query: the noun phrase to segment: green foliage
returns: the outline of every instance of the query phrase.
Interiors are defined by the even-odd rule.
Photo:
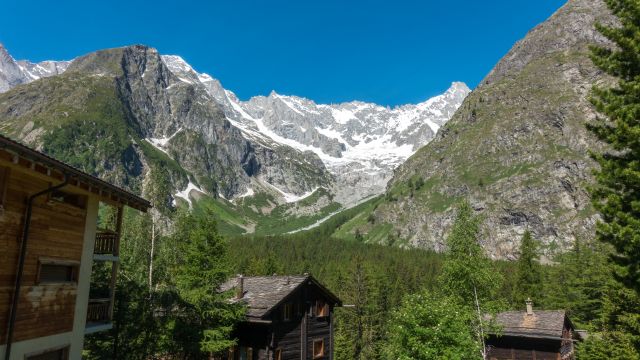
[[[173,272],[176,290],[180,297],[187,303],[184,310],[193,321],[188,321],[188,330],[194,332],[193,337],[197,337],[200,331],[200,349],[207,353],[218,353],[234,345],[235,341],[230,338],[234,324],[242,318],[244,314],[243,308],[228,301],[230,295],[217,291],[230,275],[231,268],[227,256],[227,243],[218,233],[213,214],[202,217],[195,217],[192,213],[181,212],[176,219],[172,242],[178,245],[179,255]]]
[[[518,305],[524,304],[525,300],[529,298],[537,300],[541,298],[543,293],[543,287],[542,270],[539,261],[539,252],[538,254],[539,244],[532,236],[528,229],[524,234],[521,241],[518,261],[517,262],[517,272],[514,301]]]
[[[469,325],[474,321],[476,315],[469,307],[460,305],[458,299],[452,298],[435,296],[425,291],[406,297],[399,309],[394,314],[388,330],[389,338],[388,345],[385,351],[388,359],[400,360],[441,359],[481,359],[481,346]]]
[[[591,154],[601,167],[596,173],[597,185],[591,189],[593,204],[603,217],[597,228],[597,235],[600,240],[613,245],[616,251],[612,259],[616,265],[615,274],[627,286],[640,292],[640,226],[640,121],[640,42],[640,3],[636,0],[608,0],[607,4],[620,21],[622,27],[612,27],[598,26],[598,30],[615,44],[616,48],[592,48],[592,60],[601,69],[619,80],[616,88],[594,88],[592,102],[600,113],[608,117],[588,126],[590,130],[602,141],[608,144],[613,151]]]
[[[227,279],[231,269],[228,257],[228,246],[225,240],[219,236],[212,216],[197,217],[192,213],[179,212],[174,223],[174,230],[170,236],[157,235],[155,263],[152,282],[154,286],[149,286],[150,258],[150,247],[153,222],[151,216],[130,210],[125,212],[121,251],[121,268],[117,286],[114,328],[106,333],[99,333],[87,337],[84,356],[89,359],[110,359],[114,358],[135,359],[154,357],[167,358],[202,358],[224,350],[234,343],[230,335],[235,323],[244,316],[244,308],[227,302],[228,294],[218,292],[219,285]],[[101,211],[101,224],[107,225],[112,224],[110,211]]]
[[[586,344],[584,354],[600,346],[613,352],[616,342],[623,344],[616,354],[619,358],[637,358],[640,348],[640,300],[640,121],[640,35],[640,3],[636,0],[606,0],[607,4],[622,26],[609,27],[598,25],[598,30],[614,43],[615,47],[593,47],[592,58],[595,65],[618,80],[617,86],[612,88],[594,88],[591,99],[598,112],[607,117],[587,126],[598,138],[609,146],[609,150],[602,152],[591,152],[592,156],[601,167],[595,172],[597,184],[590,189],[594,206],[601,215],[602,221],[597,224],[597,237],[601,242],[613,245],[613,251],[611,255],[613,273],[619,284],[611,284],[605,298],[601,328],[606,331],[600,340],[594,340],[595,345]],[[634,357],[628,353],[633,347],[636,353]]]
[[[501,274],[497,272],[491,260],[487,258],[479,242],[481,219],[475,215],[469,203],[465,201],[459,207],[457,216],[446,242],[447,248],[446,256],[442,271],[438,279],[443,294],[475,316],[466,320],[467,331],[473,334],[476,342],[475,349],[479,350],[478,355],[485,356],[484,341],[492,325],[485,320],[485,315],[495,313],[502,303],[496,296],[503,280]]]
[[[640,355],[636,351],[630,338],[627,334],[621,333],[608,333],[591,335],[587,340],[577,345],[576,356],[577,360],[599,360],[603,359],[624,360],[636,360],[640,359]]]
[[[146,198],[154,205],[154,209],[164,216],[168,216],[173,212],[172,199],[172,188],[169,179],[170,179],[168,171],[162,167],[154,167],[149,170],[147,181],[146,194]]]
[[[532,298],[534,303],[548,309],[566,309],[573,322],[580,328],[594,329],[603,314],[603,302],[612,279],[611,269],[607,262],[609,247],[599,243],[595,243],[577,239],[570,251],[559,255],[554,258],[554,264],[543,267],[545,283],[543,298]]]
[[[341,355],[339,359],[372,359],[379,358],[381,354],[381,347],[384,337],[384,317],[380,313],[386,314],[390,311],[388,299],[386,292],[387,278],[381,273],[372,268],[369,262],[364,260],[362,256],[356,255],[347,269],[346,276],[342,276],[339,281],[340,286],[343,290],[341,299],[351,307],[340,309],[335,333],[347,341],[339,347]]]
[[[473,210],[468,202],[464,202],[459,206],[457,217],[446,241],[447,249],[445,262],[439,279],[443,292],[459,299],[462,303],[473,304],[476,298],[481,302],[485,303],[495,300],[494,296],[502,280],[499,273],[494,270],[490,259],[488,259],[479,243],[479,228],[481,219],[473,214]]]

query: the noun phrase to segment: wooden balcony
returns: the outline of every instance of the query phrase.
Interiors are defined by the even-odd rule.
[[[119,235],[117,232],[109,230],[98,230],[96,233],[94,248],[94,259],[101,260],[113,260],[118,257],[119,241]]]
[[[102,298],[100,299],[90,299],[88,304],[87,313],[87,323],[106,323],[111,321],[110,316],[110,298]]]
[[[100,299],[89,299],[85,329],[85,334],[89,334],[112,329],[110,299],[108,298],[102,298]]]

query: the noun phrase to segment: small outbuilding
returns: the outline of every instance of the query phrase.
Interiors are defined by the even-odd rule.
[[[508,311],[497,314],[494,320],[501,329],[500,334],[491,334],[486,342],[488,359],[492,360],[521,359],[548,360],[571,360],[575,359],[574,348],[574,342],[580,339],[572,323],[564,310],[533,310],[532,303],[529,299],[526,303],[527,311]]]
[[[334,307],[342,305],[342,301],[312,276],[306,274],[298,276],[261,276],[249,277],[239,276],[230,280],[222,286],[222,291],[235,290],[235,296],[232,301],[245,303],[247,307],[247,317],[236,329],[234,334],[238,341],[238,345],[230,350],[223,358],[230,360],[239,359],[243,360],[266,359],[278,360],[295,359],[333,359],[333,321]]]

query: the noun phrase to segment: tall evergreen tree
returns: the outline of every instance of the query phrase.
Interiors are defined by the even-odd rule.
[[[602,214],[602,220],[597,227],[597,235],[600,240],[613,245],[616,251],[612,259],[618,266],[616,273],[617,278],[627,286],[640,293],[640,47],[640,2],[636,0],[607,0],[608,6],[620,21],[620,26],[606,27],[598,24],[598,30],[616,45],[612,47],[597,47],[592,49],[592,59],[596,66],[608,74],[618,79],[618,85],[613,88],[594,88],[592,101],[598,111],[607,117],[589,126],[599,139],[608,144],[611,150],[603,153],[591,153],[601,167],[596,173],[597,185],[591,189],[594,206]]]
[[[592,156],[601,167],[596,173],[597,184],[590,190],[595,208],[601,213],[602,221],[597,224],[597,239],[613,246],[614,251],[611,257],[615,278],[623,287],[613,287],[605,304],[605,329],[610,334],[622,334],[635,348],[636,353],[640,353],[640,317],[637,306],[640,293],[640,0],[606,0],[608,6],[620,23],[609,28],[598,24],[597,29],[614,44],[610,47],[593,47],[592,60],[600,69],[618,80],[617,86],[610,88],[594,88],[592,101],[599,113],[606,115],[587,127],[610,148],[604,152],[593,152]]]
[[[527,298],[530,298],[537,302],[541,300],[543,294],[542,290],[543,286],[541,266],[539,262],[539,244],[531,235],[527,229],[522,237],[517,264],[517,274],[514,300],[516,306],[522,306]]]
[[[175,242],[180,250],[174,276],[175,286],[180,297],[184,302],[184,315],[178,320],[182,322],[176,328],[177,332],[185,334],[187,352],[193,351],[194,339],[198,341],[200,350],[205,353],[214,354],[220,353],[236,343],[231,337],[232,328],[244,315],[243,308],[228,301],[230,295],[219,291],[220,286],[226,281],[230,274],[231,269],[227,253],[227,244],[224,238],[218,234],[217,227],[213,214],[208,213],[203,216],[196,217],[191,212],[184,212],[178,215],[175,225],[174,234]]]
[[[451,296],[461,304],[470,308],[476,315],[475,320],[470,323],[474,331],[482,353],[482,358],[486,357],[484,342],[488,325],[483,318],[485,314],[495,309],[496,302],[495,295],[502,279],[499,273],[493,268],[491,260],[487,258],[479,242],[481,219],[473,214],[473,210],[469,203],[464,201],[459,208],[456,220],[446,241],[448,249],[439,280],[442,289],[447,296]]]

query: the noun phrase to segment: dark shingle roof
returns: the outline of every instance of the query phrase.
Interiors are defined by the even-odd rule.
[[[233,301],[244,301],[247,305],[247,318],[261,318],[268,314],[271,310],[282,302],[287,296],[291,294],[300,286],[309,281],[313,283],[326,293],[329,298],[333,299],[335,303],[340,304],[340,300],[310,275],[294,275],[290,276],[256,276],[244,277],[244,287],[243,297],[239,299],[234,298]],[[238,284],[238,278],[234,277],[226,282],[221,286],[221,290],[224,291],[235,289]]]
[[[502,327],[502,335],[526,337],[562,337],[562,333],[564,326],[566,315],[564,310],[554,310],[550,311],[538,310],[529,315],[524,311],[509,311],[498,313],[495,318],[498,325]]]

